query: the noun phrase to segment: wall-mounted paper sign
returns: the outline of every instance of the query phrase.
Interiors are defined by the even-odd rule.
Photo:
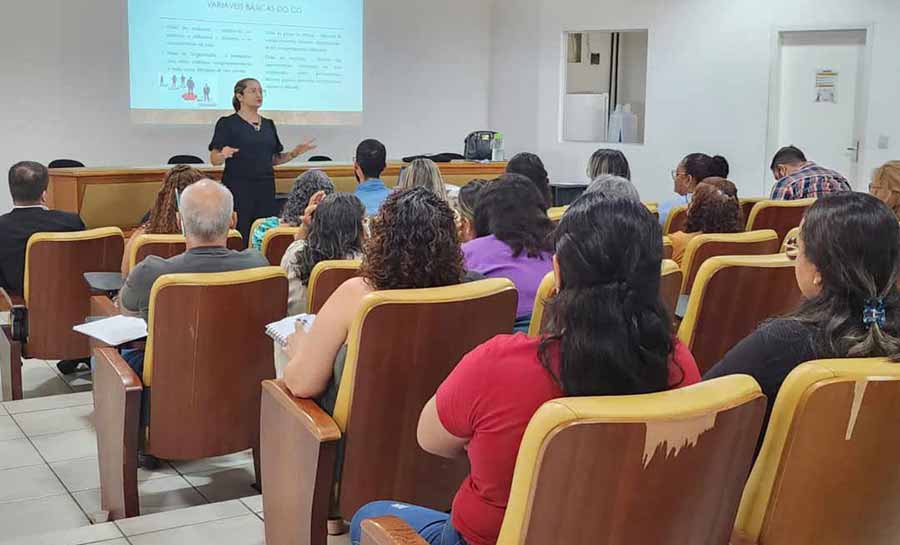
[[[821,69],[816,71],[815,86],[815,102],[820,103],[836,103],[836,90],[839,73],[831,69]]]

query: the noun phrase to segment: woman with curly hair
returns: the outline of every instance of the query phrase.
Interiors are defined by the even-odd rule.
[[[137,237],[142,234],[177,234],[181,232],[177,222],[177,195],[190,185],[206,177],[199,170],[187,165],[177,165],[169,170],[165,175],[162,186],[158,193],[153,207],[149,213],[149,219],[139,227],[133,231],[125,246],[121,267],[123,277],[129,274],[129,263],[130,249]]]
[[[321,190],[328,194],[334,193],[335,187],[329,176],[323,171],[316,169],[312,169],[303,173],[296,179],[280,217],[275,216],[264,219],[251,234],[250,246],[261,251],[263,238],[266,232],[271,229],[280,226],[300,227],[306,209],[312,196]]]
[[[735,233],[743,231],[743,225],[741,208],[735,184],[723,178],[710,177],[705,179],[696,187],[692,201],[688,209],[686,226],[684,231],[675,232],[670,235],[673,249],[672,259],[681,265],[687,247],[690,241],[698,235],[706,233]]]
[[[349,329],[365,296],[378,290],[424,288],[454,285],[462,282],[465,274],[453,211],[443,199],[422,187],[390,193],[370,223],[371,233],[365,244],[359,276],[343,283],[325,303],[308,333],[300,325],[289,339],[287,350],[290,360],[284,371],[285,384],[294,396],[316,399],[325,411],[333,411],[339,380],[342,372]]]

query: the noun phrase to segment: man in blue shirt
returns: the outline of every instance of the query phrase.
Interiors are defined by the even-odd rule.
[[[390,193],[390,189],[388,189],[380,178],[383,171],[386,167],[386,148],[382,143],[374,139],[368,139],[361,142],[357,147],[354,162],[355,177],[359,183],[354,194],[364,203],[368,217],[377,214],[381,204]]]

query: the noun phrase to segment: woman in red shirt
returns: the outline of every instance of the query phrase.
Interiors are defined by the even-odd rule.
[[[557,229],[554,262],[558,294],[548,303],[549,331],[538,339],[521,334],[497,336],[466,355],[423,409],[418,426],[418,440],[424,450],[448,458],[467,455],[472,469],[455,496],[451,514],[389,501],[373,502],[363,507],[353,518],[350,543],[359,544],[361,520],[390,514],[403,518],[431,545],[495,545],[507,504],[519,445],[530,418],[542,404],[557,397],[642,394],[661,391],[699,382],[699,372],[690,352],[673,337],[671,320],[659,298],[662,239],[659,223],[641,203],[594,194],[583,195],[570,207]]]

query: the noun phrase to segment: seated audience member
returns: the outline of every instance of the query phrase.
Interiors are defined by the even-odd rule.
[[[541,159],[536,155],[532,153],[523,152],[516,155],[508,162],[506,169],[506,173],[523,175],[532,182],[546,203],[545,210],[553,206],[553,201],[548,174]]]
[[[897,275],[900,264],[900,236],[896,217],[886,205],[871,195],[846,191],[817,200],[806,212],[796,244],[789,249],[788,256],[795,260],[797,282],[805,301],[790,315],[769,320],[728,352],[720,362],[706,373],[705,379],[734,374],[746,374],[756,378],[767,398],[769,414],[782,384],[790,372],[801,363],[817,359],[883,357],[900,362],[900,295],[897,288]]]
[[[552,242],[549,237],[554,228],[545,211],[545,201],[527,177],[516,174],[506,174],[488,185],[480,194],[475,213],[475,230],[476,238],[462,245],[466,268],[480,273],[490,278],[509,278],[518,289],[517,330],[527,330],[538,288],[543,278],[552,268]]]
[[[163,180],[163,184],[158,193],[153,207],[148,214],[148,220],[132,232],[125,245],[121,268],[123,277],[128,275],[131,248],[137,237],[143,234],[181,234],[176,217],[178,209],[178,195],[188,186],[205,177],[203,173],[189,165],[177,165],[168,171]]]
[[[304,224],[309,223],[305,235],[290,245],[282,258],[281,266],[287,273],[289,282],[288,305],[288,315],[294,315],[307,312],[307,289],[312,270],[321,261],[332,260],[361,259],[363,245],[365,237],[363,223],[365,216],[365,207],[355,195],[338,193],[326,196],[320,203],[311,205],[305,215]]]
[[[870,193],[884,202],[891,209],[900,220],[900,161],[891,161],[878,168],[875,172],[870,187]]]
[[[380,141],[372,139],[362,141],[357,147],[354,162],[354,170],[358,185],[355,192],[356,196],[362,201],[366,208],[366,215],[371,216],[376,215],[381,204],[391,192],[380,178],[382,173],[386,167],[386,148]]]
[[[603,175],[611,175],[621,177],[631,181],[631,173],[629,164],[625,155],[619,150],[602,148],[595,151],[591,157],[587,169],[587,176],[592,181]]]
[[[233,271],[268,266],[268,262],[257,250],[233,251],[226,247],[228,233],[236,221],[231,192],[221,183],[208,179],[203,179],[187,187],[181,195],[178,216],[178,220],[184,232],[186,241],[186,252],[168,259],[163,259],[157,256],[148,256],[130,272],[119,294],[118,304],[123,313],[139,316],[146,320],[149,309],[151,289],[154,283],[161,275],[179,273],[209,273]],[[143,351],[123,353],[124,358],[141,377],[143,367]]]
[[[251,235],[251,247],[261,249],[263,240],[266,232],[271,229],[279,226],[300,227],[306,209],[312,196],[320,191],[330,194],[336,191],[333,182],[325,172],[317,169],[311,169],[297,177],[283,209],[280,218],[275,216],[267,218],[261,223]]]
[[[48,209],[46,205],[49,173],[45,166],[37,162],[23,161],[12,166],[9,171],[9,187],[14,206],[12,211],[0,217],[0,287],[19,295],[23,295],[24,283],[25,256],[28,239],[34,234],[40,232],[67,232],[84,230],[85,226],[78,215],[66,212]]]
[[[459,238],[462,243],[468,242],[476,237],[475,230],[475,210],[481,191],[491,182],[481,179],[477,179],[469,182],[460,189],[457,201],[457,211],[459,222]]]
[[[622,198],[635,201],[640,202],[640,197],[638,192],[634,185],[626,178],[609,174],[603,174],[595,178],[585,191],[585,193],[599,193],[608,198]]]
[[[448,200],[448,192],[439,169],[437,165],[431,160],[426,158],[420,158],[414,160],[403,169],[398,181],[397,189],[402,190],[414,187],[424,187],[431,191],[444,200]]]
[[[352,519],[350,540],[353,545],[360,543],[360,523],[367,518],[392,515],[405,519],[429,544],[493,545],[497,540],[509,497],[518,449],[530,419],[542,404],[559,397],[647,394],[698,383],[700,374],[689,350],[673,337],[671,320],[659,298],[662,239],[659,224],[643,204],[625,199],[608,199],[598,194],[588,194],[577,199],[564,216],[556,232],[556,253],[554,259],[558,292],[547,308],[552,329],[540,338],[521,334],[496,336],[464,356],[422,411],[418,425],[418,442],[427,452],[449,458],[468,456],[471,471],[456,493],[451,514],[389,501],[373,502],[363,507]]]
[[[720,178],[713,177],[704,179],[697,187],[687,213],[687,223],[684,231],[679,231],[669,235],[672,242],[672,258],[680,267],[689,242],[696,236],[706,233],[737,233],[743,231],[742,213],[736,187],[731,181]]]
[[[344,282],[330,297],[320,311],[308,334],[300,325],[289,339],[287,351],[290,360],[284,371],[285,384],[295,397],[314,398],[326,412],[333,411],[346,354],[347,335],[364,297],[377,290],[424,288],[454,285],[463,281],[465,273],[458,240],[454,215],[448,204],[429,190],[418,187],[392,193],[384,202],[378,214],[371,219],[371,233],[365,244],[360,276]]]
[[[778,151],[771,162],[770,169],[776,181],[771,194],[771,200],[792,200],[808,198],[815,198],[837,192],[852,191],[851,186],[844,176],[834,171],[821,167],[812,161],[808,161],[801,150],[793,146],[787,146]]]
[[[686,156],[671,173],[674,184],[674,191],[680,196],[662,203],[658,207],[660,225],[665,225],[668,216],[673,207],[688,205],[691,201],[692,195],[697,185],[706,178],[713,176],[726,177],[729,170],[728,164],[724,157],[719,156],[711,157],[702,153],[694,153]]]

